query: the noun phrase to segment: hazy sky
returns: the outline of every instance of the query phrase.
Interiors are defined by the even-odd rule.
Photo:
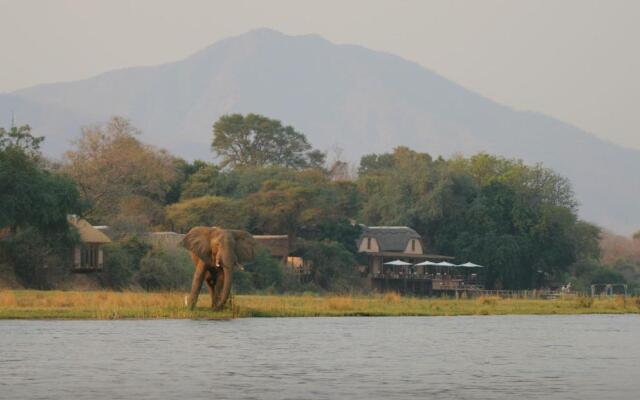
[[[206,1],[114,0],[94,1],[0,0],[0,93],[40,83],[83,79],[114,68],[156,64],[180,59],[222,38],[260,27],[268,27],[290,34],[317,33],[336,43],[352,43],[393,53],[419,63],[468,88],[511,107],[542,112],[574,124],[611,141],[640,149],[640,21],[640,1],[539,0],[535,1],[328,1]]]

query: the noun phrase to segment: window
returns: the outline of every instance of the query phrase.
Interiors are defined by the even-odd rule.
[[[81,267],[86,268],[97,268],[99,265],[99,246],[96,244],[86,244],[82,246],[81,253]]]
[[[371,249],[371,237],[367,237],[367,249]]]
[[[416,241],[415,239],[412,239],[411,244],[411,250],[414,251],[415,251],[415,247]]]

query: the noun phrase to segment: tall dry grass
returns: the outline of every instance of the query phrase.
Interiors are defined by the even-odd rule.
[[[396,293],[366,296],[274,295],[270,296],[254,295],[233,296],[233,306],[222,312],[210,311],[208,296],[201,296],[196,311],[189,311],[184,304],[184,292],[166,292],[158,293],[97,291],[93,292],[37,291],[0,291],[0,318],[70,318],[93,319],[156,318],[211,318],[254,317],[338,316],[387,316],[476,315],[529,314],[634,313],[640,313],[640,299],[619,297],[613,298],[599,298],[569,297],[551,300],[529,299],[505,299],[497,297],[483,297],[471,299],[424,298],[404,297]]]

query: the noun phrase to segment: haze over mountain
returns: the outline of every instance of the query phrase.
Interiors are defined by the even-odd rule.
[[[355,162],[362,154],[389,151],[395,146],[404,145],[436,155],[471,154],[483,151],[522,159],[528,163],[541,162],[571,179],[581,205],[581,215],[586,219],[625,234],[640,229],[640,152],[606,142],[574,126],[538,113],[517,111],[471,92],[419,65],[390,54],[372,51],[356,45],[335,45],[315,35],[289,36],[267,29],[259,29],[240,36],[223,40],[181,61],[157,66],[129,68],[110,72],[82,81],[41,85],[0,95],[0,110],[3,119],[13,111],[19,124],[30,123],[37,134],[48,136],[44,148],[47,154],[59,156],[79,134],[82,125],[104,121],[113,115],[127,116],[144,132],[142,139],[188,159],[210,159],[211,126],[222,114],[255,112],[279,119],[305,133],[316,147],[325,150],[337,145],[343,149],[345,157]]]

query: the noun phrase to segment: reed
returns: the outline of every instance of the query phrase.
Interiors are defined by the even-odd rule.
[[[234,311],[229,308],[221,312],[213,312],[208,308],[209,302],[208,296],[201,296],[197,309],[192,311],[184,307],[184,292],[121,292],[99,291],[88,292],[70,291],[22,291],[0,291],[0,319],[154,319],[158,318],[191,319],[227,319],[233,317],[303,317],[326,316],[436,316],[459,315],[558,314],[640,313],[640,298],[589,298],[573,296],[550,300],[536,299],[505,299],[497,297],[482,297],[475,299],[460,299],[403,297],[396,293],[366,296],[332,295],[243,295],[234,297]]]

